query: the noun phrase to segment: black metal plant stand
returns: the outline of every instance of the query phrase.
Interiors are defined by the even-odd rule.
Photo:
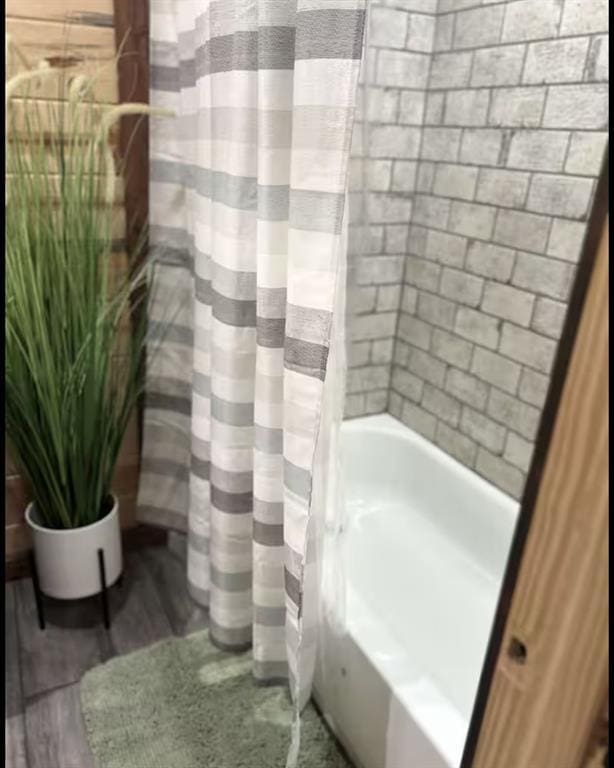
[[[97,554],[101,589],[100,594],[103,619],[105,628],[110,630],[110,616],[108,598],[108,589],[106,579],[104,549],[97,549]],[[31,551],[29,556],[38,620],[39,626],[41,630],[45,630],[45,621],[43,600],[44,594],[40,588],[40,584],[33,551]]]

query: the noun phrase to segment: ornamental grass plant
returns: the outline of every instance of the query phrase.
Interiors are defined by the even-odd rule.
[[[112,506],[111,481],[126,430],[145,383],[145,352],[148,347],[147,311],[134,312],[134,296],[145,308],[151,297],[151,259],[137,261],[135,253],[119,268],[119,255],[114,247],[116,165],[109,142],[109,130],[122,115],[155,112],[143,104],[101,105],[94,98],[96,76],[67,78],[65,71],[44,66],[19,72],[6,82],[6,199],[5,428],[9,452],[30,487],[38,518],[43,526],[56,529],[80,528],[106,516]],[[36,98],[39,85],[55,79],[64,98],[57,100]]]

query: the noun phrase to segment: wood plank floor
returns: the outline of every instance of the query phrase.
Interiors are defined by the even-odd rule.
[[[157,547],[126,554],[122,583],[113,587],[110,594],[112,628],[108,632],[103,627],[99,600],[95,598],[80,601],[64,602],[45,599],[46,630],[41,631],[38,626],[32,584],[30,578],[7,583],[5,587],[6,667],[5,709],[6,713],[5,765],[9,768],[94,768],[94,762],[87,743],[81,716],[79,697],[79,680],[88,669],[112,657],[130,652],[172,635],[182,636],[207,626],[207,613],[192,601],[187,592],[185,569],[185,546],[176,536],[167,547]]]

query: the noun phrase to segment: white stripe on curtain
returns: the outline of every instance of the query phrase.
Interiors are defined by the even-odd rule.
[[[155,295],[150,314],[151,332],[163,341],[149,363],[138,517],[140,521],[188,532],[188,583],[194,599],[209,607],[212,640],[227,649],[253,648],[254,676],[263,681],[291,678],[293,692],[309,690],[312,661],[299,666],[299,646],[306,659],[313,658],[314,631],[302,636],[305,561],[312,500],[314,461],[328,361],[343,232],[348,160],[362,45],[365,0],[151,0],[151,104],[174,109],[176,118],[150,119],[150,245],[156,258]]]

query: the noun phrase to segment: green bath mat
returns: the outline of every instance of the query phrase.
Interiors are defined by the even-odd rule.
[[[289,743],[292,708],[286,686],[258,686],[251,675],[251,652],[239,655],[223,652],[210,643],[206,630],[182,639],[174,638],[108,662],[89,671],[81,682],[81,703],[89,744],[100,768],[284,768]],[[351,768],[311,703],[306,709],[302,720],[299,768]]]

